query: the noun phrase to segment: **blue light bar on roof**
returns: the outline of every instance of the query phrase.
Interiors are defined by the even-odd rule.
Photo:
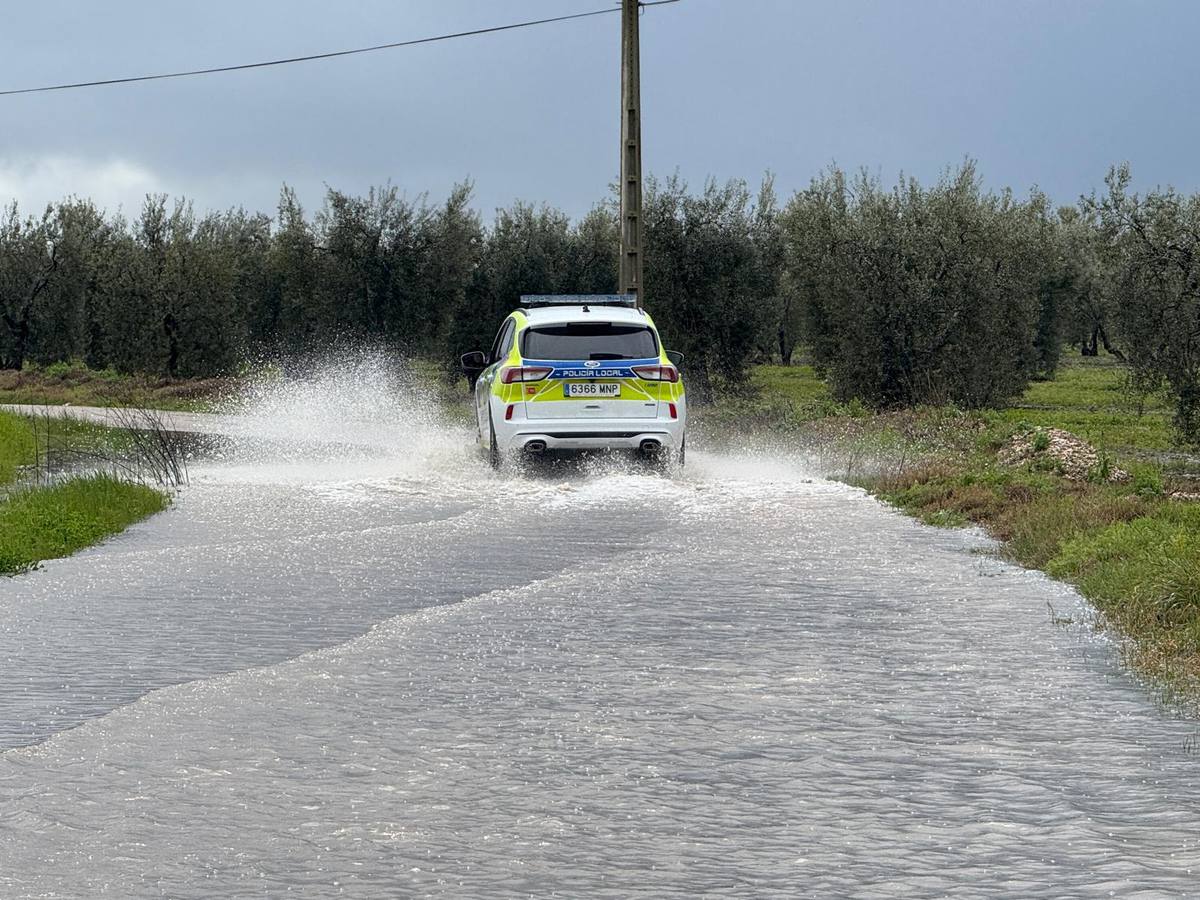
[[[520,305],[524,307],[566,306],[617,306],[633,308],[636,306],[636,296],[632,294],[611,294],[609,295],[522,295],[520,299]]]

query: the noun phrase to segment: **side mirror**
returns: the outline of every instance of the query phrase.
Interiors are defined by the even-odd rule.
[[[681,368],[685,358],[683,352],[669,350],[665,352],[667,357],[677,368]]]
[[[472,351],[461,356],[460,361],[462,370],[468,381],[469,385],[473,390],[479,376],[488,365],[487,356],[481,351]]]

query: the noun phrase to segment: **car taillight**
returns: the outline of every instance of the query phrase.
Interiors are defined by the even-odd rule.
[[[505,416],[505,420],[507,421],[512,419],[514,411],[514,404],[509,404],[506,409]]]
[[[674,420],[678,419],[678,412],[676,404],[672,402],[668,404],[670,418]]]
[[[674,383],[678,382],[679,376],[678,370],[674,366],[666,365],[633,366],[633,370],[636,375],[644,380],[659,381]]]
[[[509,384],[516,382],[527,382],[544,380],[553,370],[551,367],[535,366],[525,367],[506,367],[501,369],[500,376],[502,383]]]

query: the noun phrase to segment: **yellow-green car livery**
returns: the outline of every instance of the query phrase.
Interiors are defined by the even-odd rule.
[[[489,353],[479,351],[462,356],[463,370],[473,384],[480,445],[497,468],[509,453],[541,454],[550,451],[626,450],[683,464],[686,453],[686,400],[679,369],[681,355],[665,351],[650,315],[634,307],[629,295],[577,296],[522,296],[522,306],[504,320]]]

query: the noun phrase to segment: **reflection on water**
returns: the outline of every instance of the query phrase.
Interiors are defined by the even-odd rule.
[[[686,475],[670,478],[619,463],[494,476],[469,450],[470,434],[371,386],[403,381],[350,370],[264,394],[223,459],[193,467],[193,482],[171,511],[96,549],[0,588],[0,788],[0,896],[473,895],[628,896],[632,893],[833,896],[1187,896],[1197,883],[1200,792],[1190,726],[1157,709],[1086,627],[1054,625],[1046,605],[1079,621],[1086,612],[1067,588],[969,551],[978,538],[924,528],[885,511],[858,491],[807,477],[802,464],[781,454],[692,455]],[[334,439],[357,449],[332,456],[320,449]]]

